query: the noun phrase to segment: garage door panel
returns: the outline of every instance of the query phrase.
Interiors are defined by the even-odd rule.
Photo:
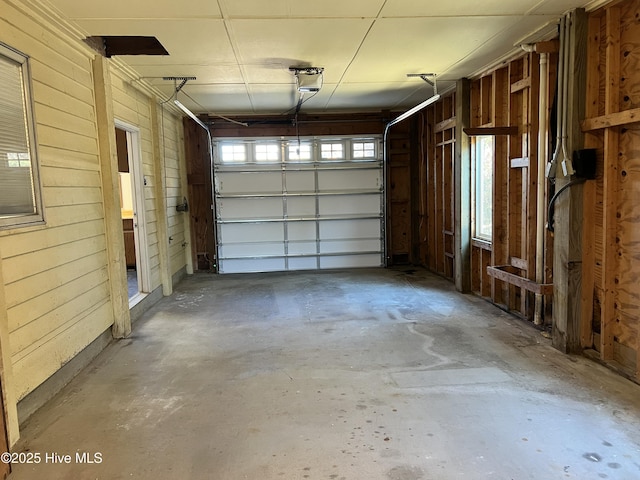
[[[315,197],[306,197],[287,197],[286,201],[287,207],[287,213],[289,218],[302,217],[311,217],[315,216],[316,206],[316,201]]]
[[[380,190],[382,182],[382,175],[381,168],[369,169],[359,168],[350,170],[345,169],[332,171],[328,170],[320,170],[318,173],[318,187],[320,191],[342,191],[365,190]]]
[[[304,222],[296,222],[288,224],[288,239],[294,241],[302,241],[306,240],[315,241],[317,236],[316,233],[316,223],[311,221]]]
[[[285,178],[286,190],[290,193],[306,193],[315,191],[315,173],[312,171],[295,171],[293,172],[285,172]]]
[[[320,240],[336,240],[343,239],[366,238],[372,239],[375,238],[380,238],[380,222],[376,219],[365,219],[365,220],[331,221],[321,221],[319,226],[320,228]]]
[[[350,253],[371,252],[375,252],[379,251],[381,246],[380,239],[356,239],[352,240],[333,240],[320,242],[320,254]]]
[[[278,194],[282,192],[282,174],[279,172],[260,171],[256,172],[244,172],[238,169],[233,171],[216,172],[216,193],[222,195],[244,194],[267,193],[276,193]]]
[[[317,241],[309,241],[307,242],[288,242],[288,255],[315,255],[317,252]]]
[[[222,198],[218,204],[218,214],[223,218],[227,220],[246,219],[269,219],[282,218],[283,214],[283,205],[282,198]]]
[[[220,247],[220,256],[223,258],[236,258],[249,256],[253,257],[272,256],[284,256],[284,244],[280,242],[264,242],[246,243],[231,244],[225,244]]]
[[[317,261],[316,257],[306,257],[302,258],[288,258],[288,270],[315,270],[318,268]]]
[[[348,195],[324,196],[319,198],[319,214],[325,216],[349,215],[372,216],[379,215],[381,207],[380,204],[380,194],[374,195]]]
[[[378,254],[370,254],[368,255],[356,255],[330,256],[320,257],[320,269],[349,268],[377,267],[381,266],[381,256]]]
[[[285,263],[284,258],[252,258],[250,259],[220,259],[219,264],[219,273],[247,273],[260,272],[285,271]]]
[[[221,225],[219,229],[218,242],[222,245],[234,243],[242,243],[258,239],[267,242],[284,242],[284,229],[282,223],[237,223]]]

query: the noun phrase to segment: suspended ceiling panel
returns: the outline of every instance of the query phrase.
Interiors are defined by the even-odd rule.
[[[221,18],[221,12],[217,2],[208,0],[189,0],[188,4],[174,0],[155,0],[151,1],[135,0],[112,0],[99,2],[95,1],[63,0],[57,0],[51,3],[66,15],[78,19],[135,19],[164,18],[171,19],[193,17],[197,18],[210,17]]]
[[[468,17],[466,18],[395,18],[381,19],[376,22],[344,79],[351,83],[364,83],[371,80],[384,81],[398,80],[398,72],[445,72],[457,59],[467,56],[475,46],[480,45],[488,41],[500,31],[508,27],[510,19],[503,17]],[[406,51],[420,52],[420,55],[407,56]],[[465,41],[460,41],[460,31],[464,31]],[[421,79],[412,79],[414,83]]]
[[[412,0],[387,0],[381,16],[390,17],[423,16],[436,17],[487,16],[504,16],[523,15],[535,11],[535,6],[543,4],[554,4],[561,3],[554,0],[541,1],[537,0],[454,0],[439,2],[428,2]]]
[[[240,1],[226,0],[225,9],[230,17],[260,17],[264,18],[275,17],[319,17],[323,18],[368,17],[376,17],[385,0],[329,0],[307,1],[283,0],[250,0]]]
[[[90,2],[82,0],[47,0],[63,18],[86,36],[113,35],[149,35],[157,37],[170,56],[127,56],[121,57],[146,80],[171,95],[174,83],[161,80],[163,76],[197,76],[181,91],[180,100],[197,113],[248,114],[284,113],[297,104],[295,78],[288,67],[303,65],[323,67],[325,84],[318,97],[307,102],[302,107],[307,113],[345,111],[364,111],[408,108],[431,93],[419,78],[407,78],[407,73],[436,73],[441,92],[460,78],[470,76],[518,50],[520,41],[534,41],[552,32],[560,16],[575,7],[594,8],[606,2],[599,0],[452,0],[443,2],[411,0],[194,0],[187,2],[163,0],[113,0],[109,2]]]

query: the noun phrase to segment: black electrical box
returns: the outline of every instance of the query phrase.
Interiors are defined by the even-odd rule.
[[[581,149],[573,152],[573,167],[575,171],[575,176],[591,180],[596,178],[596,149]]]

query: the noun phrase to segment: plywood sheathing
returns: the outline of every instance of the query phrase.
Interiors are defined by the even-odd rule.
[[[585,146],[597,149],[598,168],[596,180],[586,187],[591,194],[585,197],[585,210],[596,213],[590,218],[585,216],[584,243],[592,242],[593,248],[585,250],[583,257],[586,274],[582,294],[582,308],[581,340],[583,348],[596,350],[600,359],[635,380],[640,381],[640,346],[639,342],[640,308],[640,295],[638,289],[640,266],[640,214],[638,208],[640,197],[640,129],[639,123],[640,91],[640,1],[635,0],[617,3],[590,14],[587,61],[588,83],[586,98],[587,112],[582,127],[585,132]]]

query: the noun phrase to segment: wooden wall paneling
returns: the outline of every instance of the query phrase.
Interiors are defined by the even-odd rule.
[[[613,359],[614,339],[616,324],[616,271],[617,267],[616,242],[616,195],[618,175],[619,132],[617,128],[607,128],[604,133],[604,171],[603,194],[603,236],[602,285],[604,294],[601,312],[602,317],[601,321],[600,350],[602,360],[609,361]],[[606,19],[605,114],[619,111],[620,48],[620,8],[615,6],[607,9]]]
[[[583,217],[583,236],[581,306],[580,344],[583,349],[589,349],[594,347],[593,325],[595,294],[595,231],[596,215],[588,213],[596,211],[596,182],[592,181],[585,184],[583,192],[583,209],[586,213]],[[598,102],[600,91],[600,74],[599,63],[601,35],[601,16],[591,16],[588,22],[587,65],[587,78],[585,110],[586,118],[598,117]],[[596,133],[586,133],[585,138],[585,148],[600,148],[599,156],[602,155],[601,140]]]
[[[411,151],[410,122],[406,121],[394,126],[388,136],[389,151],[387,168],[388,172],[388,200],[389,204],[388,215],[389,220],[387,261],[389,265],[405,264],[409,263],[410,257],[412,225],[411,218]]]
[[[191,202],[189,210],[192,237],[191,241],[193,265],[194,270],[204,271],[215,270],[216,261],[215,228],[212,208],[211,163],[208,151],[208,141],[205,132],[191,120],[185,117],[183,123],[185,142],[185,155],[187,166],[188,195]]]
[[[454,250],[454,187],[454,144],[448,142],[443,147],[443,157],[442,170],[443,186],[442,193],[443,215],[442,236],[444,259],[444,276],[448,278],[453,278],[455,253]],[[446,141],[452,140],[453,132],[450,130],[445,130],[445,137]]]
[[[614,350],[614,360],[623,365],[628,373],[640,381],[640,298],[638,294],[638,284],[640,284],[640,214],[638,208],[640,202],[640,115],[631,118],[632,112],[638,112],[640,104],[640,19],[640,0],[621,4],[620,51],[620,80],[619,109],[621,113],[629,112],[627,118],[631,123],[619,128],[619,161],[618,216],[616,237],[618,261],[617,296],[619,328],[617,342],[621,347]]]
[[[415,263],[422,265],[426,265],[428,260],[428,203],[428,144],[428,132],[431,126],[427,120],[428,115],[428,111],[422,111],[418,116],[418,135],[416,148],[418,152],[418,168],[417,172],[418,192],[418,198],[417,205],[418,213],[417,236],[416,240],[417,244],[417,256]]]
[[[444,184],[443,168],[445,139],[444,141],[444,132],[439,132],[437,136],[438,143],[436,143],[434,170],[434,174],[435,217],[435,235],[436,239],[435,248],[435,270],[437,273],[444,274],[445,266],[443,230],[444,228],[444,200],[443,196]],[[436,111],[436,120],[441,119],[441,115],[438,108]]]
[[[422,112],[413,116],[409,123],[410,149],[410,164],[409,168],[410,172],[410,217],[411,227],[409,255],[408,262],[411,264],[420,264],[422,205],[423,207],[422,184],[421,180],[422,176],[424,156],[421,153],[421,144],[422,126],[424,123],[422,120]]]
[[[426,265],[431,271],[436,271],[437,246],[436,219],[437,206],[436,193],[436,164],[437,146],[436,146],[438,135],[431,126],[435,124],[435,106],[431,106],[427,111],[427,122],[429,126],[427,133],[428,135],[424,142],[426,142],[428,154],[427,163],[426,181],[427,187],[427,231],[427,248],[428,256]]]
[[[481,259],[481,249],[472,244],[471,257],[471,292],[477,295],[481,295],[482,288],[481,267],[482,262]]]

